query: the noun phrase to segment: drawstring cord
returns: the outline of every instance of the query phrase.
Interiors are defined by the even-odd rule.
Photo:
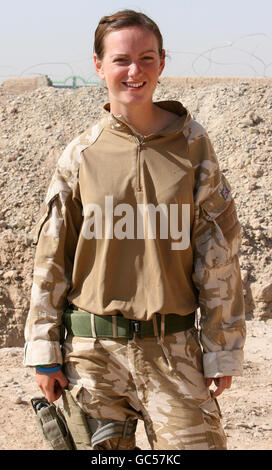
[[[161,317],[161,329],[160,336],[159,336],[156,316],[154,316],[153,321],[154,331],[157,341],[157,343],[161,348],[169,367],[170,371],[174,370],[173,369],[171,364],[170,357],[167,347],[166,347],[164,342],[165,334],[165,315],[161,314],[160,319]]]

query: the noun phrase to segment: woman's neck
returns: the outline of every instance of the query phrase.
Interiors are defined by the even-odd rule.
[[[116,115],[121,114],[125,121],[138,133],[144,136],[146,136],[157,132],[172,122],[177,116],[161,108],[152,103],[144,107],[142,106],[137,109],[136,105],[130,108],[131,107],[124,107],[123,110],[120,106],[111,108],[112,114]]]

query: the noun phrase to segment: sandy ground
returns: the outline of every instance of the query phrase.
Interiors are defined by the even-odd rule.
[[[219,398],[219,402],[223,417],[223,425],[228,438],[229,450],[272,450],[272,371],[271,367],[272,357],[272,321],[247,320],[247,338],[245,350],[244,376],[234,378],[232,388],[224,392]],[[33,396],[42,396],[35,380],[35,372],[30,368],[22,367],[23,348],[14,347],[0,349],[0,450],[51,450],[46,442],[42,439],[35,421],[30,401]],[[137,430],[137,444],[142,450],[150,449],[145,433],[143,423],[139,422]]]

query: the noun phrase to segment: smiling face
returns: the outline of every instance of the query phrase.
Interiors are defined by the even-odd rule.
[[[137,26],[133,26],[114,31],[109,32],[104,39],[104,53],[103,57],[100,61],[95,54],[94,59],[96,70],[101,79],[105,80],[108,88],[111,107],[112,114],[123,114],[123,110],[129,107],[152,105],[152,96],[156,87],[159,77],[163,70],[165,62],[163,53],[160,57],[157,38],[154,33],[145,28]]]

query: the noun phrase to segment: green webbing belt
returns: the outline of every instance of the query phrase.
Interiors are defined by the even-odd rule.
[[[112,315],[95,315],[83,310],[69,309],[64,312],[63,321],[65,327],[68,335],[84,337],[88,337],[123,338],[132,339],[135,332],[140,338],[157,336],[154,327],[153,320],[145,321],[136,321],[125,318],[122,314],[116,314],[114,320]],[[169,314],[165,315],[165,329],[164,334],[167,335],[186,330],[194,326],[195,318],[195,312],[184,316],[173,314]],[[161,315],[156,313],[156,319],[158,334],[159,336],[161,332]],[[92,316],[93,318],[93,324],[95,328],[95,334],[93,333],[92,324]]]

